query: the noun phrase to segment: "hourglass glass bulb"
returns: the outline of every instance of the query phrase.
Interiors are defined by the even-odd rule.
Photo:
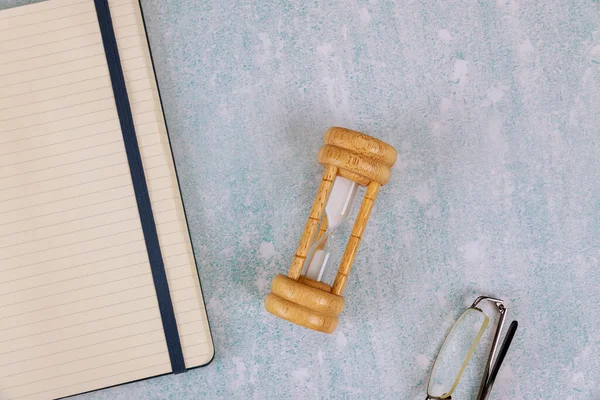
[[[334,181],[325,209],[326,220],[328,225],[325,233],[314,243],[309,252],[305,266],[305,276],[311,279],[319,281],[322,279],[323,273],[330,259],[329,243],[333,238],[335,229],[348,219],[358,187],[357,183],[337,175]],[[320,223],[325,223],[324,220]]]

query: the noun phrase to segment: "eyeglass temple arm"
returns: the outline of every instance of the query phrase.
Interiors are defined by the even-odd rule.
[[[491,367],[495,357],[496,351],[506,315],[506,309],[501,302],[496,304],[497,308],[498,307],[500,315],[497,326],[494,336],[491,349],[488,358],[479,390],[478,394],[476,399],[481,400],[485,388],[487,384]],[[481,297],[476,300],[474,304],[478,303],[481,299],[489,299],[492,301],[497,300],[483,297]]]
[[[481,394],[480,400],[486,400],[491,392],[492,387],[498,374],[500,367],[502,364],[507,353],[518,326],[518,321],[512,321],[508,329],[505,337],[499,351],[496,361],[493,366],[487,383],[483,390]]]

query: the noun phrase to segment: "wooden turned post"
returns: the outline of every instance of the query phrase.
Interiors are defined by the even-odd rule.
[[[318,190],[316,198],[312,208],[293,261],[287,276],[294,280],[298,280],[301,274],[305,260],[316,231],[319,222],[324,212],[325,206],[329,196],[333,182],[338,171],[338,168],[334,166],[327,166],[324,173],[321,184]]]
[[[380,187],[379,183],[372,181],[367,185],[366,193],[355,221],[350,238],[347,245],[338,270],[332,289],[332,293],[338,295],[342,294],[351,268],[355,257],[363,234],[367,224],[372,208]]]
[[[294,323],[320,332],[331,333],[337,328],[338,316],[343,309],[344,301],[342,294],[374,203],[380,187],[389,181],[391,169],[396,160],[397,153],[393,147],[379,140],[361,133],[342,128],[334,127],[329,129],[325,135],[324,146],[319,150],[318,162],[326,168],[309,216],[287,276],[280,274],[273,279],[271,290],[265,301],[266,310],[279,317]],[[301,275],[311,246],[325,235],[328,228],[328,221],[324,211],[336,176],[349,179],[367,188],[334,281],[333,286]]]
[[[326,232],[328,228],[328,222],[326,214],[324,217],[323,215],[323,220],[320,227],[316,237],[315,242],[318,242]]]

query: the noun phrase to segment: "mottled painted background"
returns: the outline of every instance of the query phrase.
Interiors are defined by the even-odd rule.
[[[600,2],[587,0],[340,1],[326,0],[182,1],[142,0],[190,225],[217,353],[211,365],[182,375],[162,377],[81,396],[76,399],[422,399],[434,356],[454,318],[479,294],[492,294],[507,300],[510,317],[520,320],[520,327],[492,395],[492,399],[600,399]],[[272,276],[287,270],[323,171],[315,159],[325,131],[332,124],[360,130],[389,142],[400,151],[390,184],[382,189],[346,289],[346,304],[337,333],[329,337],[280,321],[262,310]],[[0,0],[0,9],[31,2],[27,0]],[[456,398],[473,398],[465,384]],[[473,363],[470,374],[476,374],[480,366]]]

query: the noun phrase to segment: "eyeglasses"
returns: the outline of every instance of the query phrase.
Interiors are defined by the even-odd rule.
[[[445,400],[452,399],[452,394],[456,388],[466,367],[490,322],[490,319],[479,306],[483,301],[492,303],[499,314],[497,325],[476,400],[484,400],[488,398],[495,380],[518,326],[518,321],[512,321],[498,352],[496,350],[503,326],[507,311],[502,300],[489,297],[482,296],[477,298],[471,306],[458,319],[445,339],[434,364],[428,386],[426,399]]]

